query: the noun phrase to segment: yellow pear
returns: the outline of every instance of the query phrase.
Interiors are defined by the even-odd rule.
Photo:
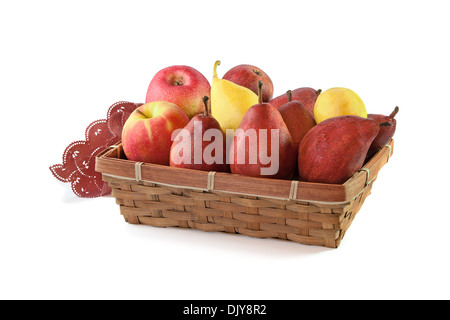
[[[336,88],[331,88],[319,94],[314,106],[314,116],[317,124],[329,118],[346,115],[354,115],[367,118],[367,113],[366,108],[361,98],[353,91],[349,89],[340,87],[334,87]]]
[[[217,66],[220,65],[220,61],[216,61],[214,65],[212,85],[211,86],[211,107],[212,115],[219,123],[223,130],[230,129],[236,130],[239,126],[245,114],[250,107],[258,103],[258,96],[252,91],[245,87],[236,84],[227,80],[218,78],[217,73]]]

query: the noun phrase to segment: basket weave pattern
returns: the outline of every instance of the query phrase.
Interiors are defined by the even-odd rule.
[[[141,169],[137,174],[135,162],[124,159],[120,143],[116,148],[106,151],[97,158],[97,170],[103,173],[103,179],[112,189],[112,194],[120,208],[120,212],[128,223],[149,225],[159,227],[170,227],[191,228],[206,231],[223,232],[261,238],[272,238],[288,240],[304,244],[337,248],[359,210],[370,193],[378,172],[391,156],[393,141],[388,148],[384,148],[359,172],[343,185],[322,185],[302,182],[295,186],[295,196],[291,199],[293,184],[289,181],[274,180],[257,178],[254,188],[249,188],[251,195],[229,190],[238,189],[237,185],[246,184],[248,178],[224,173],[217,174],[215,185],[217,189],[211,190],[208,172],[201,173],[196,170],[182,169],[146,164]],[[258,194],[258,182],[260,192],[264,193],[264,184],[273,184],[286,196]],[[297,194],[309,194],[312,200],[298,200]],[[225,182],[231,175],[236,183],[228,188]],[[179,185],[169,181],[171,175],[180,175],[175,178]],[[345,191],[340,196],[339,187]],[[253,183],[254,177],[248,184]]]

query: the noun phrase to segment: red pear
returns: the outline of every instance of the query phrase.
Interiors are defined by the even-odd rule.
[[[294,175],[296,166],[297,156],[297,150],[287,127],[280,113],[272,105],[262,102],[262,96],[261,92],[262,82],[259,80],[259,104],[253,105],[246,113],[242,121],[233,138],[230,150],[230,168],[232,173],[255,177],[259,177],[283,179],[290,179]]]
[[[229,166],[226,160],[226,138],[218,121],[211,115],[208,103],[209,98],[206,95],[203,99],[205,107],[204,113],[195,115],[185,127],[175,137],[170,150],[170,166],[207,171],[229,172]]]
[[[339,184],[343,183],[361,169],[364,163],[368,149],[380,130],[378,126],[386,124],[379,124],[375,120],[364,118],[357,116],[340,116],[327,119],[318,124],[307,133],[300,144],[298,158],[298,165],[299,175],[302,180],[313,182],[335,184]]]
[[[396,121],[395,116],[399,110],[398,105],[389,116],[378,114],[368,114],[367,117],[374,120],[379,123],[389,122],[392,126],[384,126],[380,127],[380,130],[377,136],[372,143],[370,147],[367,155],[367,159],[369,159],[375,155],[379,150],[389,143],[394,135],[396,128]]]
[[[316,125],[314,118],[306,108],[301,102],[296,100],[292,100],[292,93],[289,89],[286,94],[288,98],[288,102],[282,106],[278,109],[291,134],[294,143],[297,149],[301,141],[306,134],[310,129]]]
[[[304,87],[292,90],[292,100],[296,100],[301,102],[307,109],[314,118],[314,107],[317,97],[321,93],[322,89],[316,90],[309,87]],[[279,109],[283,105],[288,102],[287,95],[283,94],[269,101],[275,108]]]

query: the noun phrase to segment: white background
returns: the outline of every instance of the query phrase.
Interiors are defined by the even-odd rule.
[[[2,1],[0,5],[0,87],[2,124],[0,238],[0,298],[5,299],[450,299],[450,214],[448,195],[450,178],[448,165],[450,57],[448,34],[450,26],[446,1],[233,1],[74,1]],[[306,246],[291,242],[188,230],[133,225],[125,223],[112,196],[90,199],[76,198],[68,184],[61,183],[52,176],[48,166],[62,162],[62,152],[70,142],[84,138],[84,131],[89,122],[106,117],[107,108],[119,99],[143,103],[149,81],[158,70],[174,64],[185,64],[196,68],[210,80],[215,59],[220,59],[219,77],[236,64],[247,63],[259,66],[272,77],[276,97],[289,89],[305,86],[324,89],[336,86],[350,87],[363,98],[369,113],[389,114],[397,104],[400,108],[394,155],[380,173],[372,191],[338,249]]]

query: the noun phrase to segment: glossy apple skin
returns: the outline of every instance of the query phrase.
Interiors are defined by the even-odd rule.
[[[296,100],[301,102],[307,109],[314,118],[314,106],[318,96],[321,90],[317,90],[309,87],[298,88],[292,91],[292,100]],[[269,101],[269,103],[278,109],[283,105],[288,102],[288,98],[286,94],[283,94]]]
[[[258,81],[263,81],[262,96],[263,102],[268,102],[273,96],[274,88],[273,83],[271,79],[264,71],[259,68],[255,66],[246,64],[242,64],[234,67],[227,72],[222,78],[247,88],[253,91],[258,96]]]
[[[169,165],[170,151],[172,142],[171,138],[174,130],[185,127],[189,123],[189,118],[179,107],[172,103],[164,101],[158,101],[145,104],[136,109],[129,117],[125,123],[122,132],[122,141],[123,149],[127,159],[134,161],[151,163],[165,165]]]
[[[211,87],[209,82],[205,76],[197,70],[189,66],[179,65],[175,65],[163,69],[156,73],[149,84],[145,102],[163,101],[172,102],[182,109],[186,113],[190,120],[195,114],[204,113],[204,105],[202,99],[205,96],[210,97],[210,93]]]

